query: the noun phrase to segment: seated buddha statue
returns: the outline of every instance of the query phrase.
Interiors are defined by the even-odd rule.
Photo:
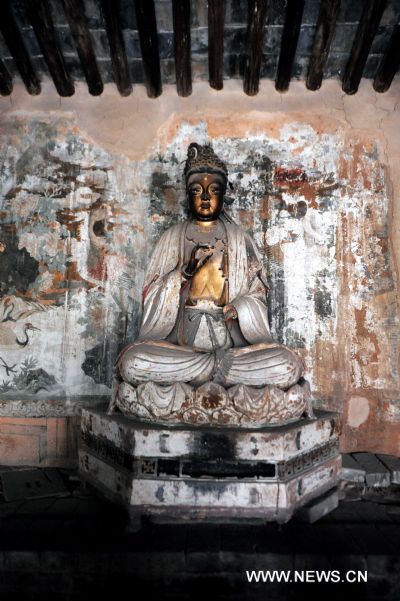
[[[223,208],[228,179],[227,167],[210,146],[189,145],[184,173],[190,219],[166,230],[156,245],[146,273],[143,291],[143,313],[138,339],[123,350],[117,362],[117,376],[109,412],[117,407],[126,415],[169,423],[180,423],[252,426],[286,423],[312,414],[309,386],[302,377],[304,369],[302,361],[294,351],[272,339],[268,322],[267,297],[268,286],[259,255],[252,238],[230,219]]]

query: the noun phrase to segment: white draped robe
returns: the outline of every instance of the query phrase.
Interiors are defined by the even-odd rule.
[[[121,377],[132,385],[152,381],[163,385],[178,382],[189,382],[195,385],[212,379],[227,387],[240,383],[252,386],[274,385],[285,389],[298,382],[303,370],[302,361],[292,350],[272,340],[269,327],[266,299],[267,286],[261,262],[253,240],[235,224],[222,217],[227,234],[228,268],[228,303],[234,306],[237,312],[237,324],[231,323],[231,327],[239,328],[241,343],[219,354],[214,352],[200,352],[188,346],[182,346],[168,340],[176,325],[180,310],[182,284],[186,283],[182,273],[184,265],[184,247],[186,222],[174,226],[163,234],[155,248],[146,273],[143,295],[143,310],[142,321],[138,340],[124,350],[119,359],[118,364]]]

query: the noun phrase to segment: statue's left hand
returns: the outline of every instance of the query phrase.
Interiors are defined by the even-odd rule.
[[[223,309],[224,317],[225,321],[229,320],[230,319],[236,319],[238,318],[238,314],[236,309],[235,308],[232,304],[227,304]]]

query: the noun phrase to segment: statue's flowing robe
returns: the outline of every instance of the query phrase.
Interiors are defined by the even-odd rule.
[[[143,315],[138,341],[124,350],[118,361],[120,372],[124,380],[134,384],[146,381],[152,381],[161,383],[186,382],[197,384],[217,376],[217,381],[228,386],[239,383],[258,386],[272,384],[285,388],[298,381],[302,371],[301,362],[293,351],[273,341],[270,332],[266,299],[267,284],[261,261],[253,240],[235,224],[222,217],[227,234],[228,268],[228,303],[234,306],[237,312],[237,320],[231,320],[233,347],[225,352],[222,359],[213,353],[196,351],[189,347],[172,343],[170,338],[176,325],[180,310],[182,285],[186,281],[182,273],[185,257],[184,250],[186,222],[173,226],[162,235],[153,252],[145,278],[143,293]]]
[[[172,227],[163,234],[154,251],[145,278],[142,325],[140,330],[139,339],[146,340],[162,340],[167,338],[174,328],[178,316],[181,286],[184,281],[182,274],[184,258],[184,235],[187,222]],[[228,302],[234,306],[238,314],[238,323],[243,337],[248,344],[254,344],[271,341],[266,302],[266,281],[260,259],[253,241],[235,224],[224,219],[228,243]]]

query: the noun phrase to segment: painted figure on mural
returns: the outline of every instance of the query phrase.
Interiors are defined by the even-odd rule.
[[[267,295],[268,287],[260,258],[253,240],[229,218],[224,209],[224,200],[228,179],[227,167],[211,148],[193,143],[189,145],[184,173],[190,218],[166,231],[157,243],[147,270],[143,292],[143,312],[139,339],[124,350],[118,360],[118,373],[111,410],[117,405],[125,414],[171,422],[230,424],[249,426],[257,424],[284,423],[312,413],[309,386],[302,377],[304,369],[302,361],[294,351],[272,340],[268,322]]]

